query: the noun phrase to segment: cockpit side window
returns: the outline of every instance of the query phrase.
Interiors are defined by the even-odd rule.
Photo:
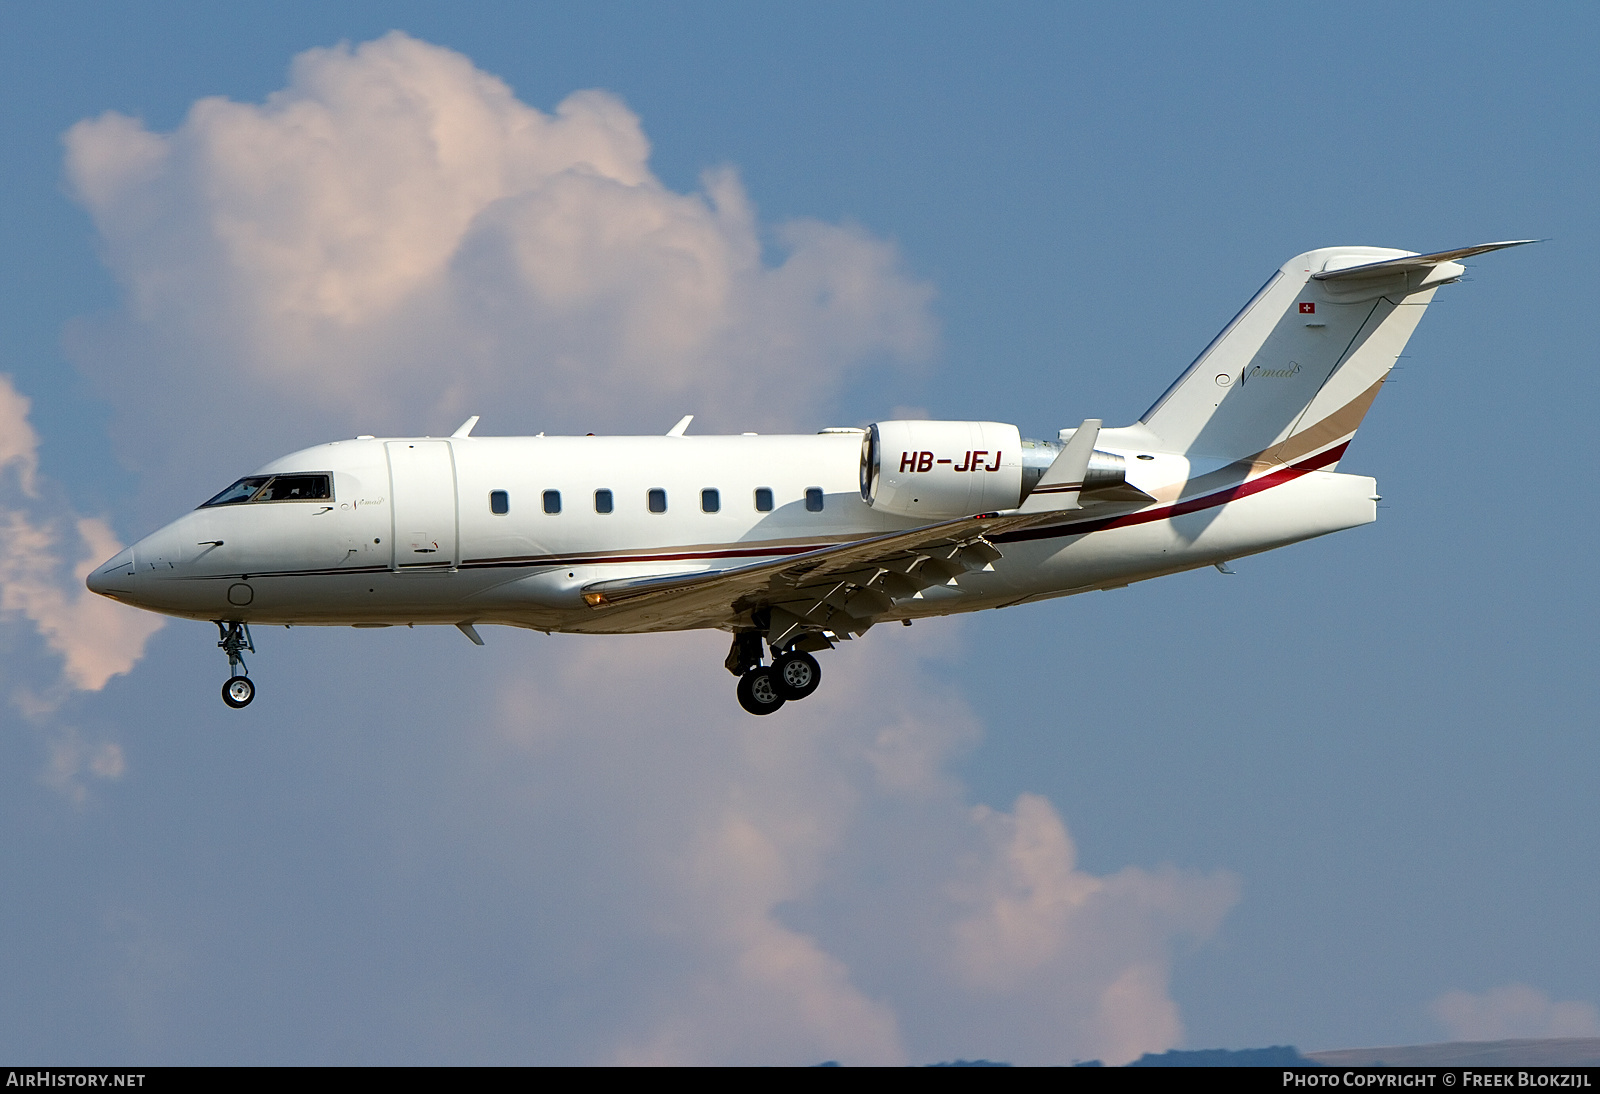
[[[330,476],[325,474],[277,475],[253,500],[257,502],[327,500],[331,498],[331,487]]]
[[[247,477],[239,480],[200,506],[202,508],[248,502],[268,481],[268,477]]]
[[[328,500],[332,497],[331,476],[327,474],[297,474],[289,475],[248,477],[241,479],[202,505],[202,508],[253,502],[284,501],[305,501]]]

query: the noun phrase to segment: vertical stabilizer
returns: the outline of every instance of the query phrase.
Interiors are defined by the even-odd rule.
[[[1456,280],[1466,271],[1455,259],[1528,241],[1515,241],[1426,255],[1374,247],[1335,247],[1306,252],[1285,264],[1140,421],[1171,451],[1202,457],[1273,464],[1288,463],[1344,445],[1355,431],[1439,286]]]

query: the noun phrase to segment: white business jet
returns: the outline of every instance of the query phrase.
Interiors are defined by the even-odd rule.
[[[1528,242],[1524,239],[1429,254],[1363,246],[1312,250],[1286,263],[1136,424],[1113,429],[1092,418],[1050,440],[1024,440],[1016,426],[984,421],[890,421],[799,436],[686,436],[689,417],[660,437],[472,437],[475,416],[448,438],[358,438],[307,449],[272,462],[113,558],[86,579],[91,591],[152,611],[215,623],[233,675],[222,688],[226,704],[243,708],[256,694],[242,655],[254,651],[249,625],[453,625],[478,645],[483,623],[589,635],[719,628],[733,635],[727,662],[744,709],[761,716],[814,692],[822,675],[814,655],[882,623],[969,612],[1101,589],[1227,561],[1375,520],[1375,480],[1335,472],[1344,451],[1438,287],[1464,275],[1459,259]]]

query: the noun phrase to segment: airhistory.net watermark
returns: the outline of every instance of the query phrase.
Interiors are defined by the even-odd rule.
[[[144,1085],[145,1073],[119,1072],[91,1072],[72,1070],[29,1069],[7,1071],[6,1088],[113,1087],[140,1087]]]

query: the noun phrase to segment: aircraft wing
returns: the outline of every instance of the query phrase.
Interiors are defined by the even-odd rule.
[[[991,568],[1001,555],[990,536],[1070,519],[1087,507],[1114,505],[1137,509],[1153,499],[1137,489],[1104,499],[1083,496],[1083,480],[1102,423],[1086,418],[1019,510],[973,515],[878,536],[868,536],[785,558],[712,571],[614,579],[583,586],[582,597],[596,611],[647,612],[656,621],[748,613],[775,647],[803,638],[818,650],[832,644],[829,639],[862,634],[900,600],[914,598],[935,585],[955,585],[962,575]]]
[[[1044,512],[979,514],[825,547],[799,555],[722,570],[607,580],[584,586],[583,597],[594,610],[624,612],[648,604],[658,618],[723,611],[736,614],[748,611],[769,613],[765,627],[773,644],[781,647],[804,632],[843,638],[862,633],[899,598],[913,597],[931,586],[954,583],[961,574],[987,569],[1002,555],[988,537],[1021,528],[1074,517],[1073,509]],[[830,644],[822,638],[816,648]]]
[[[774,646],[781,648],[800,638],[817,649],[864,632],[899,600],[916,597],[931,586],[956,584],[961,575],[990,568],[1002,555],[990,538],[1006,532],[1070,519],[1087,507],[1141,505],[1153,499],[1140,491],[1099,499],[1083,496],[1084,479],[1102,422],[1086,419],[1018,511],[978,514],[882,535],[870,536],[779,559],[722,570],[613,579],[584,586],[583,599],[597,611],[646,614],[657,622],[670,620],[686,626],[685,618],[749,614]]]

